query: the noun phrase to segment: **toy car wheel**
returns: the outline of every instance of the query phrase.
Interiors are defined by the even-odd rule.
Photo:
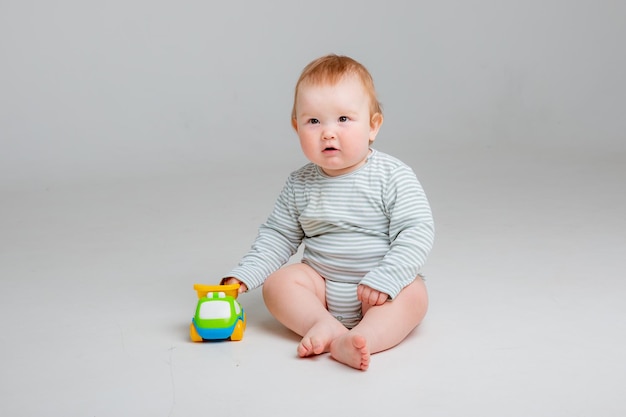
[[[202,342],[203,340],[201,336],[198,333],[193,323],[191,323],[190,326],[190,337],[193,342]]]
[[[244,325],[242,321],[240,320],[239,319],[235,327],[231,336],[231,340],[235,341],[239,341],[242,340],[244,331]]]

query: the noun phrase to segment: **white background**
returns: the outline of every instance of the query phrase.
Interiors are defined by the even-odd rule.
[[[0,8],[0,299],[1,348],[0,409],[3,415],[117,416],[228,415],[408,414],[426,416],[523,416],[624,415],[626,321],[624,272],[626,191],[625,82],[626,5],[618,1],[294,1],[1,1]],[[431,200],[437,226],[437,242],[425,270],[432,307],[421,328],[399,347],[375,356],[367,373],[350,370],[324,356],[307,361],[294,358],[298,339],[276,323],[263,307],[260,290],[241,297],[250,322],[242,342],[191,344],[186,333],[195,305],[194,282],[214,283],[235,264],[249,246],[288,173],[305,162],[289,122],[294,85],[301,69],[312,59],[329,52],[350,55],[368,66],[375,80],[386,118],[375,147],[398,157],[414,167]]]
[[[350,55],[366,64],[373,74],[388,118],[378,146],[396,149],[414,141],[420,150],[518,145],[562,150],[625,151],[624,74],[626,55],[623,51],[625,5],[616,1],[545,1],[331,2],[243,2],[170,1],[54,1],[3,1],[0,6],[1,88],[0,127],[0,185],[7,187],[40,186],[69,181],[145,177],[196,170],[264,168],[278,161],[297,159],[297,145],[289,121],[293,86],[303,66],[317,56],[331,52]]]

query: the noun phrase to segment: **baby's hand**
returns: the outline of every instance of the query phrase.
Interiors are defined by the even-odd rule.
[[[246,285],[244,283],[233,277],[230,277],[222,279],[221,284],[222,285],[227,285],[240,284],[238,291],[239,294],[246,292],[248,289]]]
[[[381,305],[385,303],[389,297],[388,294],[381,292],[364,285],[359,285],[357,288],[357,297],[360,302],[373,306]]]

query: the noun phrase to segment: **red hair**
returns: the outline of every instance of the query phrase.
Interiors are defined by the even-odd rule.
[[[333,85],[340,81],[345,75],[355,75],[362,83],[369,97],[370,103],[370,116],[379,113],[382,115],[382,107],[377,97],[372,76],[366,68],[360,63],[350,57],[331,54],[321,57],[309,63],[303,70],[296,84],[292,112],[292,119],[296,118],[296,103],[299,87],[302,85],[317,85],[328,84]]]

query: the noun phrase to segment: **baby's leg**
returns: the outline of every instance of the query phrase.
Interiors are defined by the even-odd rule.
[[[426,313],[428,305],[428,298],[426,288],[422,278],[418,277],[413,283],[403,289],[395,299],[378,306],[363,305],[363,318],[360,323],[347,333],[339,337],[332,342],[330,349],[331,356],[335,359],[354,368],[364,370],[368,368],[371,354],[383,351],[395,346],[405,339],[412,330],[419,325]]]
[[[330,344],[335,338],[349,331],[327,311],[325,299],[325,280],[316,272],[306,264],[291,264],[280,269],[268,277],[263,286],[263,293],[265,304],[272,315],[280,322],[288,328],[303,337],[298,347],[298,355],[302,357],[319,354],[330,351]]]

